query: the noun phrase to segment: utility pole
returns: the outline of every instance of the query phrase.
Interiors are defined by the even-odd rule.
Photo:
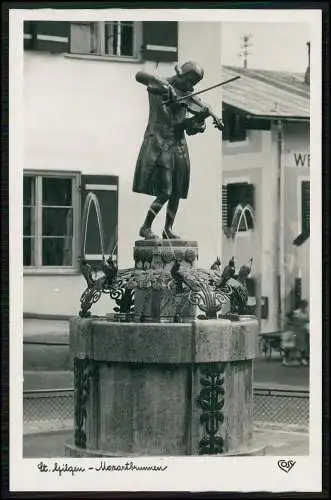
[[[310,50],[311,44],[312,43],[308,42],[305,44],[307,45],[308,53],[308,66],[310,69]]]
[[[246,70],[247,66],[247,63],[248,55],[250,55],[250,52],[248,52],[248,48],[251,47],[250,41],[251,37],[251,35],[250,34],[246,34],[241,37],[242,44],[241,45],[241,50],[242,50],[239,54],[240,57],[243,58],[243,66]]]
[[[308,65],[306,69],[304,80],[305,80],[305,83],[310,84],[310,42],[307,42],[306,44],[308,52]]]
[[[278,204],[277,208],[278,214],[278,243],[277,247],[278,251],[278,283],[279,287],[278,294],[279,306],[278,310],[279,316],[279,320],[278,325],[280,332],[284,332],[286,308],[286,271],[285,260],[284,237],[284,223],[285,219],[284,210],[284,200],[285,184],[283,159],[282,155],[283,151],[283,125],[280,119],[276,121],[277,131],[277,139],[278,161]]]

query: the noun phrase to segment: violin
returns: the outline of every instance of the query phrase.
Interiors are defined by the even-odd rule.
[[[208,105],[202,102],[200,98],[197,98],[197,95],[211,90],[229,83],[238,80],[241,76],[236,76],[224,81],[220,82],[205,89],[198,91],[192,93],[188,95],[183,94],[183,95],[178,97],[176,94],[176,91],[170,92],[169,98],[165,100],[165,104],[182,104],[185,108],[199,119],[203,120],[209,116],[213,118],[214,125],[221,131],[224,129],[224,125],[222,119],[216,116],[211,110]]]
[[[199,98],[197,97],[190,97],[186,100],[183,100],[180,102],[187,110],[189,112],[193,115],[199,120],[204,120],[210,116],[213,120],[213,124],[218,130],[223,131],[224,125],[222,119],[215,115],[208,105]]]
[[[224,125],[222,119],[216,116],[207,104],[202,101],[199,97],[189,95],[185,98],[185,93],[181,93],[183,94],[179,96],[172,95],[165,103],[169,105],[173,105],[182,106],[200,121],[203,121],[210,116],[213,120],[214,125],[218,130],[223,131]],[[178,95],[178,91],[176,88],[176,92]]]
[[[240,76],[236,76],[224,81],[211,86],[202,90],[196,91],[190,94],[186,92],[182,92],[182,96],[177,94],[181,92],[177,88],[176,90],[166,81],[142,71],[139,71],[136,75],[136,80],[140,83],[147,85],[153,83],[160,88],[165,105],[179,106],[183,106],[195,117],[197,121],[204,121],[206,118],[211,117],[216,128],[221,131],[224,129],[222,118],[216,116],[207,104],[203,103],[197,95],[211,90],[234,81],[240,78]]]

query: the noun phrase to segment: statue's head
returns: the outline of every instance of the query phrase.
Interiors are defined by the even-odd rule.
[[[193,91],[194,87],[197,83],[201,81],[204,75],[204,71],[202,67],[197,63],[192,61],[189,61],[184,64],[175,66],[176,74],[175,79],[176,85],[180,90],[189,91]]]

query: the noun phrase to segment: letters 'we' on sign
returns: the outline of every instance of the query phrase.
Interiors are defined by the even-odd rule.
[[[304,152],[287,152],[285,155],[285,166],[288,167],[293,167],[310,168],[310,153]]]

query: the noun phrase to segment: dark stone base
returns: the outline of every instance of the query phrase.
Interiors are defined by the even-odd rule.
[[[86,457],[95,458],[101,457],[118,458],[125,456],[122,454],[114,455],[116,454],[111,454],[105,451],[83,449],[76,446],[70,441],[65,444],[65,456],[75,458],[82,458]],[[246,456],[265,456],[266,446],[261,443],[255,442],[257,443],[252,443],[251,447],[240,450],[221,454],[215,456],[221,457]],[[142,455],[129,454],[130,457],[140,457],[144,455]]]

